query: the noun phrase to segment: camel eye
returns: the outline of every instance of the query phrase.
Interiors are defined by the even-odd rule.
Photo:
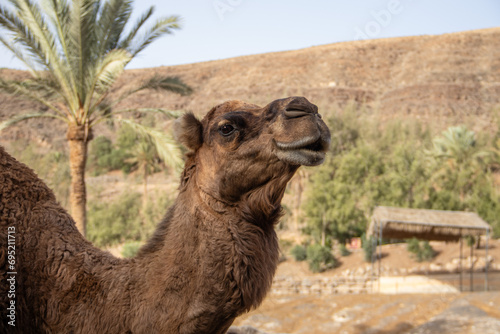
[[[228,124],[224,124],[219,128],[219,132],[224,136],[228,136],[232,134],[235,130],[235,129],[232,125]]]

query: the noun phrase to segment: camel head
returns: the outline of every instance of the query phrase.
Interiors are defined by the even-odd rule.
[[[188,180],[195,172],[197,185],[206,193],[223,202],[234,204],[250,193],[267,185],[272,185],[268,192],[279,192],[275,195],[267,194],[271,201],[280,200],[286,184],[300,165],[311,166],[319,165],[323,162],[330,143],[330,132],[321,118],[316,105],[312,104],[304,97],[291,97],[277,100],[263,107],[239,101],[229,101],[212,108],[200,122],[193,114],[187,114],[178,120],[176,128],[176,135],[179,141],[192,151],[186,163],[184,178]]]

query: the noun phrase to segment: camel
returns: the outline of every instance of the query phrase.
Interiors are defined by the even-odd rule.
[[[225,333],[237,316],[258,306],[270,288],[278,261],[279,246],[274,227],[281,215],[281,202],[287,183],[300,165],[314,166],[322,163],[329,146],[330,134],[316,107],[302,96],[276,100],[263,107],[239,101],[229,101],[212,108],[200,122],[191,112],[184,115],[176,123],[176,136],[189,150],[181,177],[178,196],[150,239],[132,259],[119,259],[95,247],[79,233],[71,216],[58,204],[52,191],[26,166],[20,163],[0,148],[0,333]]]

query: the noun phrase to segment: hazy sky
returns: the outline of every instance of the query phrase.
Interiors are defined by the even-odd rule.
[[[175,1],[135,0],[135,14],[139,15],[152,5],[156,6],[156,17],[175,14],[183,17],[183,28],[172,35],[167,35],[153,43],[131,62],[127,68],[138,68],[189,63],[220,59],[243,55],[298,49],[312,46],[353,40],[429,34],[439,34],[500,26],[500,0],[328,0],[253,0],[193,0]],[[22,68],[21,64],[14,60],[3,47],[0,47],[0,67]],[[8,0],[0,0],[1,4]]]

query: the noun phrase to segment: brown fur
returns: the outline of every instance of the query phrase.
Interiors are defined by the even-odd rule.
[[[51,190],[27,167],[0,149],[0,332],[19,333],[225,333],[236,316],[259,305],[270,287],[278,259],[278,244],[274,226],[281,213],[280,203],[287,183],[302,162],[312,165],[318,164],[329,143],[329,131],[305,98],[289,98],[276,101],[263,108],[238,101],[231,101],[213,108],[201,122],[190,114],[181,119],[178,137],[190,150],[181,180],[179,196],[149,241],[134,259],[118,259],[94,247],[78,232],[70,215],[59,206]],[[15,276],[16,327],[9,326],[6,309],[10,302],[8,277]],[[7,241],[8,227],[15,228],[15,274],[10,274]],[[319,153],[287,148],[306,143]],[[282,114],[289,104],[295,106],[289,117]],[[224,127],[227,123],[236,129],[233,133]],[[312,112],[300,114],[306,107]],[[232,133],[223,136],[221,130]]]

